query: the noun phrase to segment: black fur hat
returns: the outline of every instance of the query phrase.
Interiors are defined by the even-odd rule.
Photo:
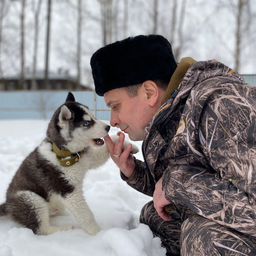
[[[158,80],[167,84],[175,70],[177,65],[172,52],[171,44],[163,36],[157,35],[140,35],[135,37],[130,37],[105,46],[101,48],[93,54],[90,62],[95,86],[96,93],[101,96],[106,92],[113,89],[139,84],[147,80]]]

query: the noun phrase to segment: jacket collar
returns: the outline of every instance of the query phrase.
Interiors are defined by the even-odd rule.
[[[148,138],[149,132],[153,124],[156,121],[160,119],[161,121],[161,113],[162,113],[167,109],[173,105],[173,101],[174,101],[180,89],[181,85],[181,83],[186,73],[191,66],[197,62],[192,58],[190,57],[186,57],[181,59],[180,63],[178,63],[177,67],[171,78],[166,90],[166,92],[163,98],[163,103],[156,114],[154,116],[152,120],[149,125],[145,128],[145,129],[146,134],[144,142]]]
[[[182,58],[175,71],[171,78],[166,90],[166,92],[163,98],[163,103],[156,114],[155,115],[151,123],[146,129],[147,133],[148,132],[152,124],[157,117],[166,109],[172,106],[175,99],[180,89],[182,83],[181,83],[184,77],[188,70],[192,65],[196,63],[196,62],[193,58],[189,57],[184,57],[186,58]]]
[[[190,57],[184,57],[186,58],[182,58],[175,71],[171,78],[169,83],[165,94],[163,99],[163,103],[164,103],[169,99],[170,99],[175,91],[179,90],[180,85],[186,73],[191,66],[197,62],[192,58]]]
[[[149,169],[153,170],[155,166],[157,157],[154,156],[158,156],[162,149],[166,143],[160,132],[156,131],[158,126],[157,123],[163,121],[162,115],[166,116],[164,110],[168,109],[172,111],[173,104],[175,99],[175,106],[177,102],[176,96],[180,89],[182,81],[189,68],[193,65],[196,61],[191,58],[187,57],[182,59],[181,60],[172,76],[167,88],[165,95],[164,94],[163,104],[155,115],[150,125],[146,129],[146,135],[142,146],[144,157],[147,161]],[[155,132],[150,133],[154,125]],[[149,136],[151,135],[153,136],[150,139]]]

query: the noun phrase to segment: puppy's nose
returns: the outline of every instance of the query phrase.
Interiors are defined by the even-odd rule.
[[[105,129],[108,133],[110,129],[110,126],[108,124],[105,128]]]

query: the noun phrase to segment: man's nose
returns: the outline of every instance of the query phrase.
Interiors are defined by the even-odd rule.
[[[118,127],[119,121],[117,120],[119,120],[116,114],[111,113],[110,125],[113,127]]]

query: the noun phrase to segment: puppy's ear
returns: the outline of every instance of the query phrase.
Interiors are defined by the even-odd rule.
[[[66,102],[75,102],[75,98],[73,94],[70,92],[69,92],[66,99]]]
[[[72,113],[66,105],[63,105],[60,110],[59,117],[59,126],[63,128],[67,122],[68,121],[72,119]]]

